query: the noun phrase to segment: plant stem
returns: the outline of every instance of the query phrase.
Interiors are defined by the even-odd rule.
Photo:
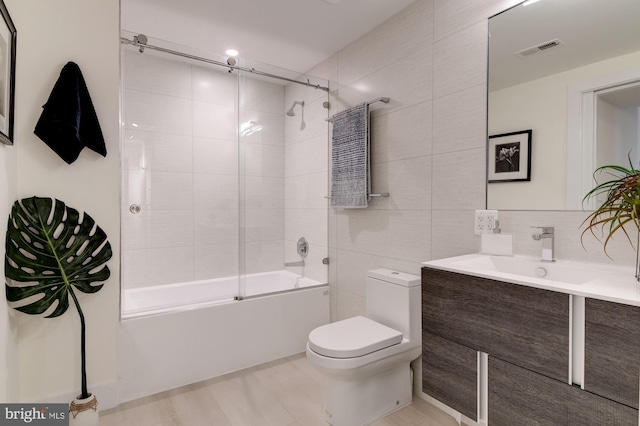
[[[80,318],[81,326],[81,392],[80,399],[87,399],[90,395],[87,388],[86,365],[85,333],[85,321],[84,316],[76,296],[71,285],[68,289],[72,297]]]

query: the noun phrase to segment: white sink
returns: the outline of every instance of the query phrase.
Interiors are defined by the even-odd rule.
[[[586,269],[582,265],[578,266],[573,263],[564,261],[546,262],[530,257],[518,256],[510,257],[483,255],[461,260],[454,262],[450,262],[452,266],[461,268],[467,271],[472,270],[476,271],[480,270],[497,272],[527,277],[561,282],[569,284],[583,284],[596,278],[592,269]]]
[[[542,262],[540,258],[525,256],[496,256],[480,254],[466,255],[424,262],[423,266],[469,275],[522,285],[600,299],[640,306],[640,285],[635,278],[635,271],[633,267],[563,260],[557,260],[553,262]]]

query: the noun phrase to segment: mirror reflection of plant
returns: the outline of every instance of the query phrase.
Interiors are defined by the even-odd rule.
[[[604,253],[608,256],[607,246],[614,234],[622,231],[633,247],[633,241],[624,225],[633,225],[638,232],[640,232],[640,170],[635,169],[629,156],[629,168],[616,165],[607,165],[597,168],[594,173],[594,178],[598,181],[596,176],[606,173],[611,179],[599,184],[585,195],[583,203],[590,198],[606,197],[605,201],[594,211],[588,216],[582,224],[586,226],[581,235],[581,241],[584,237],[585,233],[589,232],[600,241],[594,230],[599,228],[601,235],[606,235],[603,244]]]
[[[81,324],[81,394],[78,399],[85,399],[91,396],[87,388],[85,338],[85,319],[74,289],[87,293],[94,293],[100,290],[111,274],[105,263],[112,257],[111,247],[104,232],[88,214],[79,212],[56,199],[33,197],[14,202],[7,225],[5,267],[7,299],[16,310],[33,315],[47,313],[46,318],[56,317],[65,313],[69,305],[69,295],[79,313]]]

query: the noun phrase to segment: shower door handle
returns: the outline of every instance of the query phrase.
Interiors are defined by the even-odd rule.
[[[132,204],[131,206],[130,204],[129,211],[133,214],[139,214],[141,210],[141,208],[139,204]]]

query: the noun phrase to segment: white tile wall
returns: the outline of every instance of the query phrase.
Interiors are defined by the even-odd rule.
[[[434,99],[433,106],[433,154],[439,154],[477,148],[484,148],[486,144],[487,113],[486,84],[476,86]]]
[[[588,232],[581,240],[581,234],[584,229],[581,225],[587,216],[586,212],[576,211],[561,212],[555,211],[500,211],[500,218],[501,228],[506,232],[511,232],[515,234],[515,247],[516,253],[534,256],[541,256],[541,243],[532,239],[530,226],[555,226],[555,232],[554,248],[556,257],[562,259],[567,259],[634,266],[637,253],[623,234],[618,235],[608,244],[607,251],[610,257],[604,253],[602,243]],[[634,246],[637,241],[633,241]]]
[[[265,79],[260,79],[252,77],[241,77],[241,82],[240,89],[242,94],[241,99],[241,108],[244,110],[252,110],[265,111],[275,113],[281,111],[285,112],[284,97],[284,88],[281,84],[270,82]]]
[[[193,262],[194,252],[193,246],[176,246],[163,248],[152,248],[137,250],[123,250],[122,263],[122,279],[126,288],[135,288],[191,281],[193,277],[194,266]]]
[[[179,172],[190,172],[193,168],[193,161],[194,155],[192,141],[192,137],[184,135],[149,132],[132,129],[126,129],[123,136],[124,149],[127,154],[123,159],[123,167],[128,170],[138,170],[143,169],[156,171]]]
[[[262,130],[255,132],[243,137],[243,142],[255,144],[280,146],[284,146],[284,113],[280,113],[280,108],[277,113],[257,110],[243,110],[240,115],[240,124],[251,122],[256,123],[262,126]]]
[[[193,137],[193,172],[198,173],[223,174],[226,175],[237,176],[238,172],[238,145],[236,140],[230,139],[226,140],[222,139],[197,138]]]
[[[307,208],[311,208],[326,209],[328,190],[327,173],[315,173],[296,176],[291,176],[286,179],[285,186],[285,208],[289,209],[294,208],[298,209]]]
[[[486,151],[483,147],[442,154],[433,155],[433,169],[432,178],[433,197],[432,201],[434,210],[473,210],[485,204],[485,192],[486,170],[485,161]]]
[[[428,100],[403,109],[399,109],[389,113],[376,115],[375,119],[371,123],[371,160],[374,164],[380,162],[399,160],[430,155],[432,151],[432,101]]]
[[[392,196],[387,198],[383,197],[373,198],[369,204],[369,209],[416,210],[431,210],[431,187],[430,182],[432,173],[431,156],[422,156],[406,159],[372,164],[371,170],[372,178],[372,189],[373,193],[389,192]]]
[[[288,144],[286,150],[286,161],[285,174],[287,177],[294,176],[298,176],[306,174],[327,173],[328,156],[327,141],[327,134],[325,133],[296,143]]]
[[[484,21],[493,15],[522,2],[522,0],[435,0],[434,23],[435,40],[439,40],[460,31],[469,26],[480,21]]]
[[[417,262],[421,262],[426,258],[430,258],[431,222],[431,217],[423,210],[398,210],[346,209],[338,212],[337,223],[337,244],[340,249]]]
[[[294,110],[296,115],[293,117],[286,116],[283,112],[285,127],[285,141],[287,145],[296,143],[316,137],[326,136],[328,131],[329,123],[325,120],[328,116],[328,110],[323,107],[323,102],[327,100],[326,96],[326,92],[320,92],[325,96],[309,101],[305,95],[299,93],[299,89],[297,89],[298,97],[292,97],[287,94],[286,109],[290,108],[294,101],[305,101],[304,114],[300,105],[297,105]],[[314,89],[305,89],[310,92],[312,98],[317,96],[319,91]]]
[[[328,140],[329,123],[325,120],[333,109],[326,109],[323,103],[330,99],[327,92],[294,84],[288,84],[285,91],[285,105],[287,109],[296,101],[305,101],[304,114],[299,105],[295,109],[296,116],[292,117],[285,116],[285,226],[284,255],[287,262],[299,261],[301,257],[297,254],[297,242],[300,237],[306,238],[309,243],[309,252],[305,259],[305,268],[293,267],[287,269],[321,282],[328,282],[328,267],[321,262],[328,256],[328,229],[327,206]],[[325,75],[335,65],[335,60],[330,60],[323,66]],[[327,86],[326,80],[322,85]]]
[[[430,100],[432,96],[432,78],[433,48],[429,45],[379,70],[364,76],[347,86],[340,84],[338,91],[340,104],[342,108],[354,106],[362,102],[369,101],[381,97],[390,97],[390,104],[375,103],[371,107],[373,117],[382,113],[396,110]],[[339,63],[339,73],[342,69],[340,61]]]
[[[376,108],[372,121],[374,176],[375,187],[391,192],[389,200],[374,200],[368,210],[329,211],[331,318],[335,320],[364,313],[366,296],[364,278],[367,269],[383,266],[419,272],[419,261],[478,252],[480,239],[473,234],[473,211],[485,207],[486,194],[485,179],[487,32],[489,17],[516,4],[521,0],[418,0],[408,8],[343,49],[335,56],[316,67],[329,75],[336,69],[335,113],[373,97],[390,96],[393,101],[388,105]],[[585,250],[580,241],[580,225],[586,213],[547,211],[505,211],[500,214],[502,230],[516,234],[516,253],[539,255],[539,243],[531,239],[529,226],[536,225],[556,226],[556,254],[563,258],[633,265],[636,255],[623,237],[613,242],[610,249],[611,260],[602,253],[601,243],[589,236],[584,239]]]
[[[434,97],[439,97],[465,89],[486,83],[486,74],[488,23],[484,20],[475,24],[436,42],[434,49]]]
[[[239,247],[238,236],[236,235],[235,240],[228,245],[223,245],[214,240],[215,244],[199,246],[194,247],[194,255],[193,259],[194,269],[194,279],[199,280],[211,278],[230,277],[238,274],[239,266]]]
[[[140,91],[188,99],[191,97],[191,71],[189,65],[176,61],[161,57],[156,53],[148,50],[144,55],[137,51],[125,50],[123,60],[125,78],[123,82],[125,88]]]
[[[480,238],[475,236],[473,228],[474,224],[474,210],[466,209],[463,210],[435,210],[432,212],[433,222],[431,247],[432,245],[432,259],[437,259],[471,253],[480,251]]]
[[[194,229],[193,246],[200,247],[217,245],[223,248],[226,247],[230,248],[238,246],[238,241],[239,213],[238,209],[213,208],[209,209],[195,208],[193,215],[193,225]]]
[[[188,99],[130,89],[124,89],[124,123],[126,128],[132,128],[159,133],[185,135],[192,135],[192,130],[191,126],[193,114],[192,111],[192,101]]]
[[[236,75],[225,71],[221,71],[220,68],[211,69],[197,66],[191,66],[191,95],[193,100],[203,102],[220,104],[232,107],[236,105],[238,94],[237,79]]]
[[[417,1],[362,37],[343,49],[337,54],[340,65],[340,71],[338,82],[343,85],[350,85],[357,80],[386,66],[394,64],[401,59],[411,55],[425,46],[433,45],[433,31],[430,23],[433,18],[433,1]]]
[[[193,135],[197,137],[224,139],[235,139],[237,136],[237,118],[235,108],[232,106],[220,104],[197,101],[193,101]]]
[[[245,175],[249,176],[266,177],[284,177],[284,146],[279,146],[250,143],[245,143],[244,148]]]

